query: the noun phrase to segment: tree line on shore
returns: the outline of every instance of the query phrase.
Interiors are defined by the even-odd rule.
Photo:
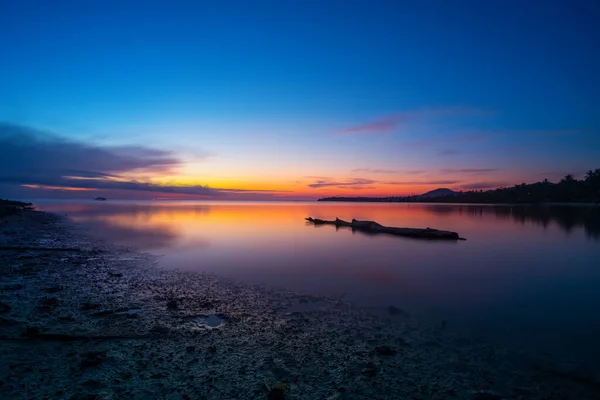
[[[600,203],[600,168],[587,172],[583,180],[576,180],[573,174],[568,174],[557,183],[553,183],[546,180],[530,184],[523,183],[510,187],[503,187],[486,191],[481,190],[463,191],[435,197],[426,197],[422,195],[387,197],[331,197],[320,199],[318,201],[343,201],[366,202],[421,202],[458,203],[531,203],[554,202],[567,202]]]

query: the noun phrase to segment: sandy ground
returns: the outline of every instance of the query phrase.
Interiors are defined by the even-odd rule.
[[[366,312],[340,300],[265,289],[207,275],[161,269],[157,258],[92,240],[80,227],[56,216],[33,210],[0,218],[0,399],[449,399],[489,400],[502,399],[600,399],[600,384],[578,366],[512,352],[452,334],[442,327],[425,329],[399,308],[391,308],[381,316]]]

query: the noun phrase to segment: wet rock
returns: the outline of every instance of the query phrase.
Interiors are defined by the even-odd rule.
[[[389,346],[378,346],[380,347],[376,347],[375,350],[376,354],[382,356],[391,356],[396,354],[397,352],[398,351],[394,348]]]
[[[400,308],[398,308],[392,305],[391,304],[388,308],[388,311],[389,315],[393,316],[402,317],[407,317],[409,316],[407,312],[404,310]]]
[[[512,390],[512,391],[518,395],[525,396],[530,396],[532,395],[532,391],[526,388],[521,387],[517,387]]]
[[[167,334],[171,331],[170,330],[168,327],[157,325],[158,326],[154,326],[150,331],[151,333],[156,334]]]
[[[29,326],[28,328],[27,326],[24,332],[24,336],[31,337],[33,337],[39,335],[41,332],[40,328],[36,326]]]
[[[14,291],[23,289],[23,285],[21,284],[15,284],[13,285],[8,285],[0,286],[0,290],[7,291]]]
[[[86,311],[91,310],[95,310],[99,308],[100,308],[100,304],[96,303],[91,303],[87,302],[89,303],[85,303],[81,306],[81,310]]]
[[[423,343],[422,342],[422,347],[432,349],[437,349],[442,347],[442,344],[437,341],[433,340],[430,340]]]
[[[71,400],[102,400],[102,398],[100,395],[94,394],[76,394],[69,398]]]
[[[59,303],[59,301],[57,297],[46,297],[40,300],[40,305],[47,307],[56,307]]]
[[[213,314],[207,315],[199,316],[192,318],[187,324],[193,332],[194,331],[209,330],[221,328],[225,325],[225,320],[217,315]]]
[[[103,310],[105,311],[100,311],[92,314],[89,316],[97,318],[106,317],[113,315],[115,312],[112,310]]]
[[[82,386],[93,389],[100,389],[106,386],[105,385],[103,382],[97,380],[91,379],[88,380],[82,383]]]
[[[369,377],[375,377],[377,374],[377,368],[375,364],[371,362],[369,362],[364,364],[360,370],[360,374]]]
[[[86,368],[95,366],[99,365],[103,362],[107,355],[106,351],[92,351],[81,354],[81,360],[80,364],[82,368]]]
[[[484,391],[480,391],[473,394],[472,400],[501,400],[503,399],[500,395],[490,392]]]
[[[457,338],[452,342],[456,345],[460,347],[467,346],[472,344],[472,341],[468,338],[460,337],[462,338]]]
[[[9,312],[12,308],[9,304],[3,303],[0,302],[0,313],[5,313]]]
[[[0,327],[12,326],[20,324],[19,323],[19,322],[13,319],[5,318],[0,318]]]
[[[56,293],[63,290],[63,287],[59,286],[52,286],[54,287],[43,288],[42,291],[46,293],[51,294]]]
[[[267,399],[270,400],[285,400],[284,394],[284,390],[280,388],[276,387],[274,388],[273,388],[269,391]]]
[[[178,309],[178,302],[175,300],[171,300],[167,302],[167,309],[174,310]]]

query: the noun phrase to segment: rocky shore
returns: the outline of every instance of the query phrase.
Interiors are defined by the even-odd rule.
[[[209,275],[161,269],[157,257],[95,241],[78,226],[55,215],[23,209],[0,216],[0,399],[443,399],[489,400],[506,399],[600,399],[600,384],[578,366],[540,359],[493,347],[447,332],[443,325],[428,329],[413,321],[405,311],[391,306],[384,315],[374,315],[340,300],[280,291],[225,280]]]

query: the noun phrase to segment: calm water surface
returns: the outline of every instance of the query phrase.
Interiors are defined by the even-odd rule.
[[[600,243],[600,206],[516,206],[344,203],[96,202],[36,201],[37,208],[62,214],[89,226],[92,233],[111,242],[162,255],[162,267],[212,272],[222,276],[278,288],[339,296],[375,310],[393,304],[437,325],[445,318],[449,327],[492,341],[559,354],[598,366],[600,357]],[[378,235],[372,236],[333,226],[314,226],[303,219],[308,216],[326,219],[371,219],[388,226],[411,227],[428,227],[456,231],[468,241],[427,241]]]

